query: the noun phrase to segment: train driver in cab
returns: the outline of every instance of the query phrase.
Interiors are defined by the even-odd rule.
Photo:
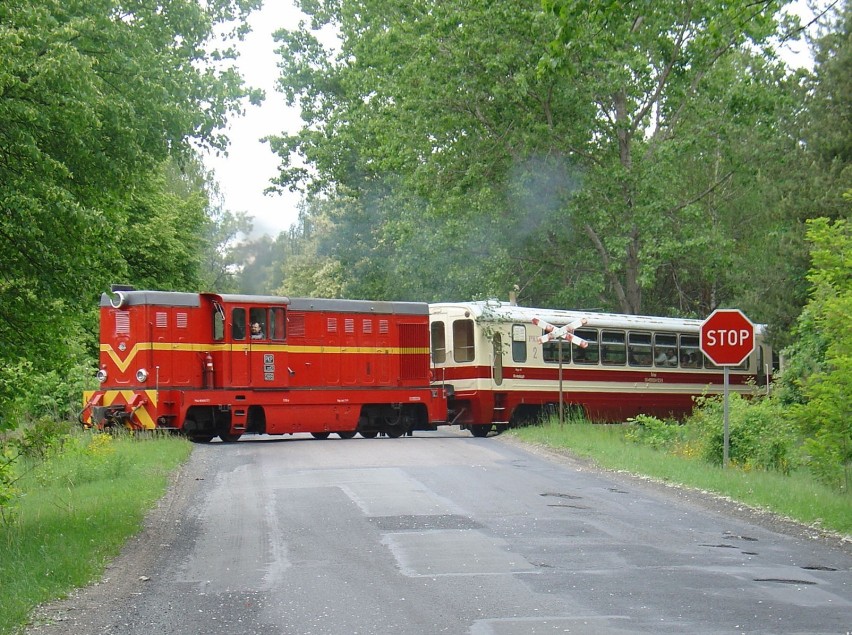
[[[264,339],[264,334],[261,325],[257,322],[253,322],[251,325],[251,339]]]

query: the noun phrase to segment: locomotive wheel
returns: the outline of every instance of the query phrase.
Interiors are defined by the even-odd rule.
[[[491,425],[472,425],[470,428],[471,433],[474,437],[481,438],[487,437],[487,436],[491,429]]]
[[[376,438],[378,434],[378,431],[373,430],[369,430],[367,431],[360,431],[359,433],[362,437],[367,438]]]
[[[316,439],[317,439],[321,440],[326,439],[330,436],[330,432],[312,432],[311,435]]]
[[[240,434],[219,434],[221,440],[226,443],[233,443],[239,440],[242,435]]]
[[[356,434],[356,432],[354,431],[340,431],[342,432],[337,432],[338,436],[342,439],[349,439],[353,438]]]
[[[189,435],[188,437],[190,441],[194,443],[205,444],[211,442],[214,436],[212,435],[195,434],[197,435]]]
[[[398,438],[402,436],[405,432],[402,428],[398,427],[390,427],[385,430],[386,435],[390,438]]]

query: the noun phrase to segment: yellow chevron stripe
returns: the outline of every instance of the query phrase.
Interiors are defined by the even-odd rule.
[[[396,348],[321,346],[293,346],[273,344],[214,344],[150,342],[134,344],[123,360],[110,344],[104,344],[100,345],[100,351],[108,356],[122,373],[126,371],[138,354],[145,351],[214,352],[219,351],[246,352],[250,350],[260,352],[273,352],[307,354],[427,354],[431,351],[428,347],[408,347]]]
[[[122,360],[119,354],[108,344],[101,344],[100,351],[108,355],[122,373],[125,371],[140,352],[153,350],[158,351],[210,352],[219,351],[225,351],[236,347],[225,344],[197,344],[154,342],[136,343],[127,354],[126,358]],[[242,347],[247,351],[247,346]]]

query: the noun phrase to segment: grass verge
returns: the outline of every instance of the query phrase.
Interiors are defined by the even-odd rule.
[[[723,469],[697,459],[675,455],[631,442],[625,438],[626,426],[577,423],[546,422],[542,425],[515,429],[508,433],[523,441],[558,449],[566,449],[579,456],[590,459],[603,468],[643,475],[671,483],[707,491],[736,500],[749,506],[769,511],[805,524],[852,538],[852,496],[837,492],[815,481],[809,474],[799,471],[786,476],[778,472],[758,470],[746,471],[731,467]]]
[[[17,484],[22,495],[15,514],[0,526],[0,577],[3,587],[0,597],[0,635],[17,632],[37,605],[63,596],[76,587],[83,586],[96,579],[130,536],[140,531],[145,514],[165,492],[171,472],[189,456],[191,444],[179,438],[137,439],[78,433],[66,440],[62,451],[43,462],[21,465],[23,475]]]

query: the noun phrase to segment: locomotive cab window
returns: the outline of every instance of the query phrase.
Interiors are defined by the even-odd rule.
[[[437,364],[446,362],[446,345],[445,324],[442,322],[432,322],[430,327],[431,333],[431,346],[432,362]]]
[[[270,339],[277,341],[283,341],[286,337],[286,326],[285,310],[282,308],[269,308],[269,321],[268,319],[269,330],[268,335]]]
[[[266,310],[265,308],[250,308],[250,319],[251,339],[266,339],[267,333]]]
[[[246,336],[246,312],[244,308],[233,308],[231,315],[231,322],[232,340],[243,340]]]
[[[216,341],[222,341],[225,336],[225,313],[222,307],[218,303],[214,303],[213,308],[214,308],[213,315],[213,339]]]
[[[473,320],[466,319],[453,321],[453,354],[455,362],[468,362],[473,361],[475,356],[474,337],[474,329]]]

